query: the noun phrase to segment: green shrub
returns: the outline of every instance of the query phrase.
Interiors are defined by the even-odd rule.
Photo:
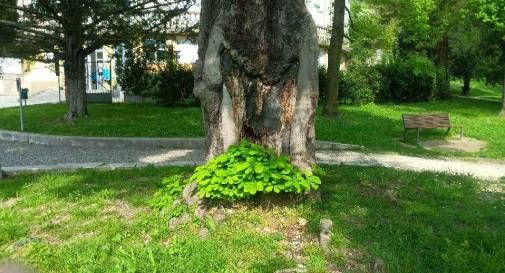
[[[125,56],[117,55],[117,63],[116,70],[118,78],[118,82],[124,92],[128,95],[132,95],[141,96],[147,98],[153,98],[157,103],[169,106],[183,105],[184,106],[194,106],[198,105],[198,101],[192,93],[193,89],[194,80],[191,68],[178,63],[178,56],[176,51],[170,46],[159,49],[146,42],[145,47],[136,47],[130,43],[125,46],[126,50]]]
[[[125,61],[124,65],[117,65],[116,71],[119,84],[126,95],[131,95],[147,97],[151,97],[157,92],[160,79],[159,75],[149,70],[147,62],[142,59],[132,57],[126,61]]]
[[[375,101],[376,97],[380,90],[381,86],[382,78],[380,74],[377,70],[376,66],[356,62],[350,64],[349,68],[342,73],[340,88],[340,103],[358,105],[367,104]]]
[[[339,103],[344,104],[359,105],[374,102],[381,86],[381,76],[376,67],[362,64],[351,64],[348,69],[340,72],[339,97]],[[328,76],[326,67],[320,65],[319,70],[319,102],[323,104],[326,102],[327,94],[327,84]]]
[[[293,166],[289,161],[288,157],[284,156],[278,156],[274,151],[243,140],[239,146],[234,145],[229,148],[227,152],[211,160],[205,165],[196,168],[191,180],[198,183],[198,193],[201,198],[232,200],[247,198],[262,192],[267,193],[274,192],[303,193],[318,188],[321,182],[320,179],[309,171],[302,172]]]
[[[159,191],[155,193],[154,197],[151,201],[151,206],[156,209],[163,209],[172,206],[173,202],[179,197],[180,197],[187,182],[182,175],[176,175],[165,178],[162,182],[163,187]]]
[[[174,63],[160,73],[160,83],[157,91],[154,97],[158,98],[159,102],[165,105],[173,106],[177,105],[194,106],[198,105],[198,101],[193,94],[194,78],[190,67]]]
[[[328,79],[327,74],[327,70],[325,66],[319,66],[318,70],[319,82],[319,103],[323,104],[326,102],[327,92],[327,83]]]
[[[430,59],[421,55],[410,55],[403,59],[396,59],[389,63],[380,66],[380,71],[384,80],[383,85],[379,94],[379,101],[411,102],[428,101],[432,99],[435,94],[437,74],[437,69]]]

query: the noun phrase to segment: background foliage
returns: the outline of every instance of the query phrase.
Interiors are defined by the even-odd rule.
[[[131,95],[154,98],[157,103],[170,106],[185,105],[195,105],[199,103],[192,93],[194,83],[192,72],[190,67],[179,64],[177,59],[178,57],[172,46],[167,46],[163,43],[160,43],[149,39],[148,42],[141,43],[143,41],[131,42],[125,45],[125,57],[117,56],[118,61],[117,70],[119,83],[127,95]],[[136,46],[139,44],[143,46]]]

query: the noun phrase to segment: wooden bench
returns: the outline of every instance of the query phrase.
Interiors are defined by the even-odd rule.
[[[447,128],[447,135],[452,128],[460,128],[460,138],[463,138],[463,127],[451,125],[448,113],[447,115],[445,112],[444,114],[428,114],[422,115],[402,114],[405,132],[404,133],[404,141],[406,142],[407,133],[409,129],[417,129],[417,134],[416,143],[419,144],[420,133],[420,129],[428,129],[443,128]]]

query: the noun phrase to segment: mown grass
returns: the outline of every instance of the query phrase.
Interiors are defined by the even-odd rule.
[[[200,108],[170,108],[144,104],[89,104],[90,117],[78,120],[73,124],[66,123],[62,118],[67,108],[65,104],[45,104],[26,107],[24,111],[26,131],[45,134],[115,137],[197,137],[203,135],[203,131]],[[19,130],[19,108],[12,108],[0,109],[0,129]]]
[[[0,184],[0,198],[2,206],[0,213],[0,260],[8,259],[27,264],[40,272],[273,272],[279,268],[292,266],[292,262],[281,254],[281,249],[276,236],[264,236],[253,229],[231,220],[213,233],[208,240],[199,239],[192,223],[177,232],[169,231],[167,224],[169,213],[150,210],[149,202],[152,195],[161,185],[162,177],[177,173],[187,173],[189,169],[168,168],[161,169],[149,168],[139,170],[106,172],[84,171],[73,173],[15,177]]]
[[[294,266],[294,261],[286,256],[285,238],[302,217],[309,221],[302,231],[307,238],[316,238],[318,223],[322,217],[330,217],[334,223],[331,255],[325,257],[317,246],[309,240],[302,250],[308,272],[325,272],[330,264],[341,272],[374,272],[374,267],[385,272],[505,272],[505,208],[504,181],[493,183],[478,181],[472,178],[428,173],[403,172],[382,168],[348,167],[323,167],[322,204],[318,206],[307,202],[289,203],[268,207],[259,206],[255,201],[245,203],[221,225],[207,225],[212,233],[206,240],[198,237],[198,227],[204,224],[195,219],[179,230],[172,231],[167,228],[167,220],[172,211],[150,210],[149,203],[154,192],[160,188],[162,177],[191,172],[189,168],[151,168],[105,172],[89,171],[22,176],[8,179],[0,183],[0,260],[8,259],[27,264],[43,273],[48,272],[269,272]]]
[[[505,119],[496,116],[500,109],[500,88],[490,87],[480,83],[475,83],[469,97],[454,96],[451,100],[404,104],[373,104],[361,106],[341,106],[340,116],[336,118],[322,117],[319,113],[316,123],[316,139],[347,143],[365,146],[369,151],[388,152],[416,155],[434,155],[499,158],[505,158]],[[71,126],[60,120],[65,111],[65,105],[41,105],[28,107],[25,112],[27,130],[32,132],[63,135],[141,137],[197,137],[203,135],[201,112],[199,108],[166,108],[149,105],[130,105],[126,104],[112,105],[93,104],[89,106],[90,117],[79,121]],[[405,145],[401,141],[403,134],[402,113],[420,113],[449,113],[453,124],[464,126],[465,136],[486,141],[488,146],[485,150],[475,153],[428,151],[414,145]],[[18,108],[0,109],[0,129],[19,130]],[[422,130],[421,140],[446,138],[445,129]],[[412,131],[407,138],[410,144],[415,143],[415,136]],[[460,92],[456,81],[452,91],[456,95]],[[459,132],[454,132],[448,137],[453,137]]]
[[[484,82],[478,81],[471,81],[471,89],[468,97],[486,100],[500,101],[502,97],[502,93],[501,86],[497,85],[489,85]],[[463,83],[460,81],[455,81],[451,82],[451,93],[454,95],[462,95],[462,89]]]
[[[505,270],[503,259],[505,252],[505,214],[503,209],[505,205],[504,182],[493,184],[480,183],[471,178],[427,173],[398,172],[390,169],[378,168],[347,167],[329,169],[323,183],[324,211],[335,221],[334,244],[338,264],[344,267],[355,267],[348,272],[370,272],[373,267],[383,261],[385,272],[500,272]]]
[[[454,96],[448,100],[416,103],[398,104],[372,104],[361,106],[342,106],[340,118],[334,118],[318,117],[316,130],[318,139],[329,140],[361,145],[373,151],[397,152],[402,154],[482,157],[501,159],[505,158],[505,119],[499,117],[501,92],[500,87],[496,86],[488,86],[480,82],[472,83],[472,89],[469,97],[459,97],[461,87],[458,82],[453,82],[451,92]],[[402,115],[407,113],[414,114],[437,113],[449,113],[452,124],[464,126],[465,136],[487,142],[487,149],[476,153],[432,151],[425,150],[419,147],[406,146],[399,140],[403,138],[403,124],[401,120]],[[438,139],[445,139],[445,129],[428,129],[421,132],[421,140]],[[411,144],[415,142],[415,132],[411,131],[408,135],[408,142]],[[457,129],[447,137],[457,137],[458,131]]]

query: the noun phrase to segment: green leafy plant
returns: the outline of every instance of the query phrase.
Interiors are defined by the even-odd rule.
[[[172,175],[174,176],[167,177],[162,181],[163,187],[156,193],[151,201],[151,205],[153,208],[161,210],[165,208],[170,207],[177,198],[181,196],[183,190],[187,182],[182,175]]]
[[[297,193],[305,192],[318,188],[321,182],[319,178],[309,171],[302,172],[291,164],[287,156],[279,156],[272,150],[264,148],[262,146],[250,143],[244,140],[239,146],[234,145],[229,148],[227,152],[211,160],[205,165],[196,168],[191,180],[198,183],[199,196],[202,198],[234,200],[246,198],[262,192],[267,193],[273,192],[278,193],[282,192]]]

